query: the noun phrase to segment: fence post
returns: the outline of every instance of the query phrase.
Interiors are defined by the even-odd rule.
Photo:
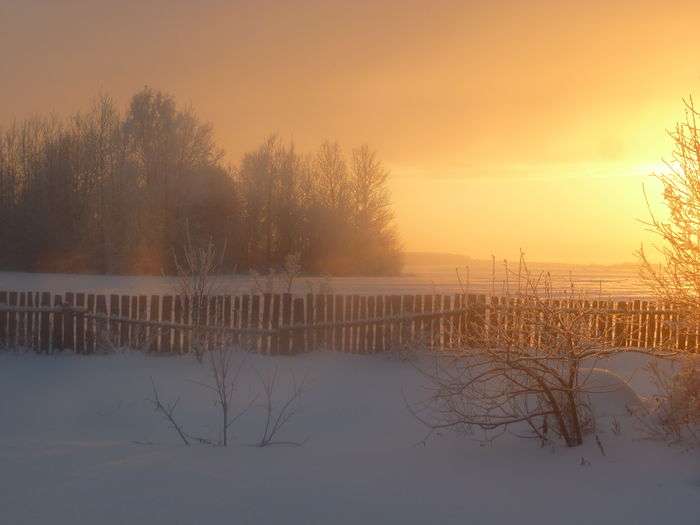
[[[679,324],[679,313],[680,315],[679,305],[676,303],[669,303],[670,342],[671,349],[678,350],[682,348],[680,342],[681,336],[681,332]]]
[[[47,311],[41,313],[41,333],[40,348],[43,353],[51,353],[51,343],[50,339],[51,335],[50,326],[50,313]],[[51,296],[49,292],[41,292],[41,306],[48,309],[51,305]]]
[[[697,346],[697,327],[696,323],[697,319],[697,314],[695,314],[686,306],[684,313],[684,323],[686,331],[686,341],[685,346],[686,350],[692,352],[696,350]]]
[[[464,328],[464,324],[463,320],[465,315],[465,311],[459,311],[466,308],[467,296],[461,293],[457,293],[453,296],[451,309],[456,312],[449,316],[451,321],[452,331],[452,344],[453,348],[457,348],[465,342],[464,339],[465,334],[463,328]]]
[[[432,350],[433,346],[433,331],[432,327],[433,297],[432,295],[423,295],[422,300],[422,311],[424,315],[423,321],[421,324],[422,338],[425,342],[426,348]]]
[[[132,324],[126,321],[130,318],[131,297],[127,295],[121,295],[119,315],[124,320],[118,324],[120,324],[120,336],[119,338],[121,347],[130,347],[130,333],[132,329]]]
[[[85,354],[85,317],[82,310],[85,308],[85,293],[77,293],[75,296],[75,305],[80,310],[75,316],[75,350],[77,354]]]
[[[352,296],[348,295],[346,296],[341,296],[343,303],[343,316],[341,321],[352,321]],[[348,353],[352,352],[351,341],[351,325],[343,326],[341,331],[343,335],[342,343],[343,347],[343,351]]]
[[[292,306],[292,323],[295,328],[293,330],[291,353],[293,355],[304,353],[305,349],[304,338],[304,331],[301,327],[304,323],[304,300],[301,296],[293,299]]]
[[[453,323],[453,318],[451,314],[442,314],[443,328],[443,348],[451,348],[453,344],[453,334],[454,330]],[[448,295],[443,295],[443,312],[449,312],[452,308],[452,296]]]
[[[324,319],[326,323],[332,323],[334,316],[334,299],[332,294],[325,294],[325,312]],[[324,348],[328,350],[332,349],[333,345],[333,327],[328,328],[324,329],[324,342],[325,340]]]
[[[15,347],[17,343],[16,337],[17,333],[17,313],[11,309],[8,315],[8,341],[10,347]],[[9,305],[11,308],[18,306],[18,296],[17,292],[9,292]]]
[[[312,326],[318,322],[315,315],[316,311],[315,307],[314,296],[312,293],[307,293],[305,299],[305,323],[307,327],[304,334],[305,343],[307,352],[313,351],[318,343],[319,336],[316,329]]]
[[[359,333],[360,333],[358,321],[360,317],[360,311],[359,313],[360,303],[360,296],[355,294],[352,297],[351,311],[350,318],[353,322],[351,325],[350,334],[350,344],[352,353],[357,353],[359,349]]]
[[[174,296],[174,307],[173,311],[174,322],[177,326],[183,324],[183,296],[179,294]],[[182,354],[182,330],[179,328],[174,328],[173,333],[172,352],[176,354]]]
[[[139,295],[137,299],[137,316],[139,320],[145,321],[148,317],[148,297],[144,295]],[[140,324],[136,337],[136,346],[141,349],[144,349],[148,339],[148,332],[146,324]]]
[[[28,312],[22,312],[20,311],[18,315],[18,346],[22,347],[26,345],[26,337],[27,339],[26,330],[26,320],[28,316]],[[20,308],[26,306],[26,292],[19,292],[19,304]]]
[[[316,324],[325,324],[327,320],[327,311],[326,294],[317,294],[314,299],[314,320]],[[314,349],[327,349],[328,345],[327,336],[328,330],[325,328],[319,328],[315,333]]]
[[[169,295],[162,296],[162,322],[167,323],[172,323],[173,319],[173,296]],[[171,329],[163,327],[161,330],[161,351],[165,353],[172,353],[172,338]]]
[[[626,316],[625,312],[627,304],[623,302],[618,302],[615,309],[619,311],[614,314],[614,346],[617,348],[621,348],[625,346],[626,336]]]
[[[54,306],[56,310],[53,314],[53,322],[52,331],[53,349],[55,350],[64,351],[63,330],[64,317],[61,311],[63,305],[63,298],[59,295],[54,295]]]
[[[272,306],[271,325],[270,327],[273,332],[271,340],[271,354],[274,355],[281,353],[280,346],[280,327],[281,305],[281,297],[278,293],[272,296]]]
[[[272,299],[270,293],[265,293],[263,296],[262,328],[264,330],[271,330],[271,317]],[[271,340],[270,336],[266,335],[262,337],[261,353],[266,354],[271,354]]]
[[[36,350],[35,340],[36,338],[35,327],[35,322],[36,312],[28,312],[26,316],[26,338],[25,343],[27,348]],[[30,307],[34,306],[34,292],[26,292],[26,305]]]
[[[108,321],[105,321],[105,326],[107,327],[110,344],[118,348],[120,344],[120,337],[119,322],[111,319],[119,316],[120,308],[120,300],[119,295],[114,294],[110,294],[109,299],[109,313],[105,312],[109,319]]]
[[[439,349],[440,349],[442,344],[441,323],[439,313],[442,308],[442,294],[431,295],[432,310],[434,315],[431,316],[431,329],[432,333],[431,338],[433,347]]]
[[[632,322],[630,346],[633,347],[637,347],[637,348],[641,346],[641,329],[642,329],[640,308],[641,308],[641,300],[634,300],[632,304],[633,313],[631,313]]]
[[[373,344],[372,352],[383,352],[385,349],[385,323],[380,321],[375,327],[374,346]],[[375,297],[375,317],[382,319],[386,316],[385,311],[385,306],[386,304],[384,296],[380,295]]]
[[[87,354],[91,354],[95,351],[96,328],[96,320],[91,316],[95,314],[95,294],[87,294],[85,300],[86,308],[86,312],[90,316],[85,318],[85,349]]]
[[[249,327],[253,330],[258,330],[260,327],[260,295],[256,294],[251,296],[250,317]],[[252,334],[250,339],[252,352],[259,352],[259,345],[261,340],[260,336],[256,334]]]
[[[357,335],[358,339],[357,352],[361,354],[366,353],[367,322],[367,297],[363,295],[359,297],[359,309],[356,316],[360,323],[357,329]]]
[[[75,315],[73,309],[75,306],[75,298],[73,292],[65,292],[64,303],[67,308],[64,313],[63,337],[64,347],[75,352],[76,349],[74,333]]]
[[[204,325],[207,326],[218,326],[218,312],[219,296],[211,296],[207,298],[207,314]],[[215,331],[212,332],[208,330],[205,332],[207,335],[208,350],[212,351],[220,341],[220,333]]]
[[[375,349],[376,331],[377,326],[374,321],[377,317],[376,310],[376,300],[375,296],[370,296],[366,298],[367,300],[367,310],[366,317],[372,323],[367,325],[366,342],[366,347],[365,351],[368,353],[373,353]]]
[[[342,320],[343,303],[341,297],[333,294],[328,301],[332,304],[332,310],[331,315],[327,319],[328,322],[336,323]],[[342,340],[341,329],[334,324],[329,328],[328,337],[328,348],[337,351],[341,351]]]
[[[403,320],[399,323],[400,327],[400,347],[405,349],[410,344],[412,337],[411,330],[412,322],[409,318],[408,320]],[[413,312],[413,295],[404,295],[402,298],[402,311],[401,315],[411,315]]]
[[[241,304],[242,298],[238,294],[232,298],[232,307],[231,324],[232,328],[237,329],[241,329]],[[241,336],[240,332],[234,331],[232,339],[233,345],[237,346],[241,346]]]
[[[656,327],[655,308],[655,304],[651,302],[646,302],[646,309],[648,313],[646,315],[645,344],[645,348],[650,349],[655,347],[655,331]]]
[[[160,349],[159,340],[159,327],[151,325],[148,330],[149,344],[149,352],[157,353]],[[154,322],[160,322],[160,297],[156,295],[151,295],[150,300],[149,317],[149,321]]]
[[[285,293],[282,295],[281,314],[281,324],[279,348],[281,354],[286,355],[290,353],[290,331],[291,319],[292,297],[290,293]]]
[[[128,346],[133,349],[138,348],[138,334],[141,328],[138,324],[134,323],[131,327],[129,334],[129,339]],[[134,295],[135,296],[131,296],[130,315],[130,319],[134,320],[138,320],[138,296]]]
[[[8,313],[4,310],[0,310],[0,347],[7,346],[7,325]],[[7,298],[7,291],[0,291],[0,307],[4,307],[7,306],[8,299]]]
[[[240,340],[244,347],[244,348],[249,349],[251,339],[249,334],[244,331],[248,330],[250,327],[250,295],[246,294],[241,297],[240,320],[240,328],[245,332],[242,332]]]

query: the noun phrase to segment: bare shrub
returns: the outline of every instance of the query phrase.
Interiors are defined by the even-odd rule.
[[[263,408],[265,412],[265,422],[261,436],[257,444],[261,448],[273,445],[281,445],[302,446],[306,440],[300,442],[298,441],[279,440],[278,436],[283,429],[298,413],[300,401],[306,390],[307,384],[306,376],[299,383],[292,375],[287,395],[280,401],[276,400],[276,395],[279,385],[279,368],[275,366],[269,374],[258,373],[263,392]]]
[[[458,341],[435,356],[429,366],[420,365],[419,370],[427,379],[428,395],[425,400],[409,407],[415,416],[433,431],[444,429],[472,432],[476,429],[483,431],[483,439],[491,440],[506,432],[514,432],[521,436],[539,439],[544,444],[556,437],[570,447],[581,445],[585,435],[594,429],[594,420],[588,396],[606,389],[589,384],[589,377],[597,362],[621,351],[605,343],[611,327],[599,320],[612,318],[601,307],[577,293],[574,287],[555,294],[546,275],[531,275],[522,257],[517,274],[511,271],[518,292],[490,312],[497,318],[486,318],[477,308],[469,311],[468,339]]]
[[[155,384],[152,378],[151,379],[153,397],[149,400],[153,403],[155,411],[161,414],[171,427],[178,435],[182,441],[186,446],[190,446],[190,441],[182,426],[178,422],[175,418],[175,412],[180,400],[179,396],[174,402],[162,402]]]
[[[251,395],[248,401],[242,407],[236,403],[236,397],[240,390],[239,378],[245,364],[246,356],[236,351],[230,346],[221,344],[206,352],[205,357],[210,373],[210,382],[192,381],[196,384],[212,392],[214,396],[214,403],[218,410],[219,416],[219,436],[215,439],[205,438],[194,436],[186,431],[175,419],[175,412],[180,400],[180,396],[173,402],[163,402],[152,379],[153,395],[151,400],[157,412],[162,415],[177,433],[184,444],[189,445],[192,440],[200,443],[223,446],[229,446],[230,429],[234,423],[250,409],[257,398]]]
[[[212,391],[215,396],[215,403],[220,412],[220,436],[219,443],[224,446],[228,446],[229,428],[255,403],[255,398],[251,396],[250,400],[244,407],[234,414],[234,396],[239,390],[239,380],[240,374],[245,364],[245,355],[235,351],[230,345],[220,344],[213,349],[207,352],[206,356],[211,375],[212,384],[199,383],[204,387]]]
[[[207,311],[209,299],[217,294],[222,293],[222,286],[218,274],[225,251],[225,245],[219,250],[209,236],[204,243],[198,244],[193,243],[188,224],[185,229],[185,242],[181,249],[181,253],[179,257],[175,250],[173,255],[177,276],[176,292],[184,303],[189,305],[192,321],[192,345],[196,358],[201,362],[212,336],[206,328],[207,322]]]
[[[639,418],[648,434],[652,437],[675,443],[692,445],[696,446],[700,445],[700,359],[695,356],[685,356],[672,371],[668,372],[654,362],[646,367],[659,393],[652,399],[653,404],[650,408],[648,413],[641,414]]]
[[[245,363],[245,354],[236,351],[229,336],[222,331],[208,325],[208,316],[213,313],[215,318],[219,312],[209,312],[209,306],[212,298],[222,293],[222,287],[218,275],[225,248],[217,249],[210,236],[204,243],[197,245],[193,243],[188,225],[185,234],[186,241],[181,250],[182,254],[180,259],[175,252],[174,258],[178,276],[176,291],[183,302],[190,306],[192,318],[192,346],[198,361],[207,365],[210,375],[211,383],[194,382],[213,393],[215,406],[219,409],[220,418],[218,439],[212,440],[197,438],[199,442],[212,443],[227,446],[229,442],[229,429],[253,404],[254,398],[238,412],[234,413],[234,397],[239,391],[239,377]],[[174,421],[173,413],[178,401],[170,405],[161,403],[154,385],[154,396],[156,409],[167,419],[183,440],[188,436]]]

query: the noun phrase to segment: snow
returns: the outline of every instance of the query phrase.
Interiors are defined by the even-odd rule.
[[[589,402],[597,420],[617,418],[627,415],[630,409],[634,410],[644,406],[643,399],[637,394],[623,377],[607,369],[597,368],[584,368],[579,374],[582,386],[588,393]]]
[[[42,355],[0,352],[0,524],[131,524],[254,523],[258,524],[393,523],[515,523],[519,525],[631,523],[638,524],[697,524],[700,506],[700,458],[698,453],[640,438],[632,420],[622,418],[620,436],[603,424],[597,429],[607,455],[603,456],[592,438],[580,448],[539,448],[535,442],[507,435],[488,447],[464,436],[443,434],[420,444],[426,430],[406,411],[404,400],[421,397],[421,378],[410,364],[384,356],[356,356],[325,352],[293,357],[248,356],[239,397],[244,403],[257,383],[255,370],[266,371],[278,366],[284,378],[308,376],[311,384],[301,403],[301,411],[284,432],[283,439],[308,440],[302,447],[250,447],[262,430],[263,412],[256,406],[235,424],[233,444],[228,447],[184,446],[149,404],[152,377],[165,401],[181,397],[177,415],[190,432],[215,437],[215,413],[210,392],[196,383],[208,381],[206,369],[187,357],[156,357],[131,352],[106,356]],[[647,358],[631,353],[595,366],[615,372],[595,379],[623,383],[617,402],[654,393],[648,380],[637,371]],[[590,465],[581,465],[582,456]]]

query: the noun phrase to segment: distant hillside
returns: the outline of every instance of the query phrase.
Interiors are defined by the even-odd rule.
[[[403,257],[404,266],[416,266],[439,265],[463,265],[469,263],[471,259],[468,257],[460,254],[431,252],[404,252]]]

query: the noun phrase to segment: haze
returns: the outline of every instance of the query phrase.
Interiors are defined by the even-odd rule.
[[[0,95],[7,103],[0,107],[0,123],[52,111],[64,116],[84,106],[86,101],[105,91],[125,105],[130,95],[146,84],[173,94],[180,101],[189,101],[203,119],[211,122],[232,163],[272,132],[307,149],[329,138],[347,144],[371,143],[392,171],[391,188],[400,235],[406,250],[458,252],[475,257],[512,257],[523,247],[531,260],[608,263],[632,260],[640,242],[652,242],[639,220],[648,216],[641,186],[646,182],[652,201],[659,200],[657,187],[648,176],[670,155],[671,145],[664,131],[682,116],[681,98],[696,90],[700,76],[696,58],[700,53],[696,30],[700,9],[694,2],[511,1],[487,2],[147,2],[0,2]]]

